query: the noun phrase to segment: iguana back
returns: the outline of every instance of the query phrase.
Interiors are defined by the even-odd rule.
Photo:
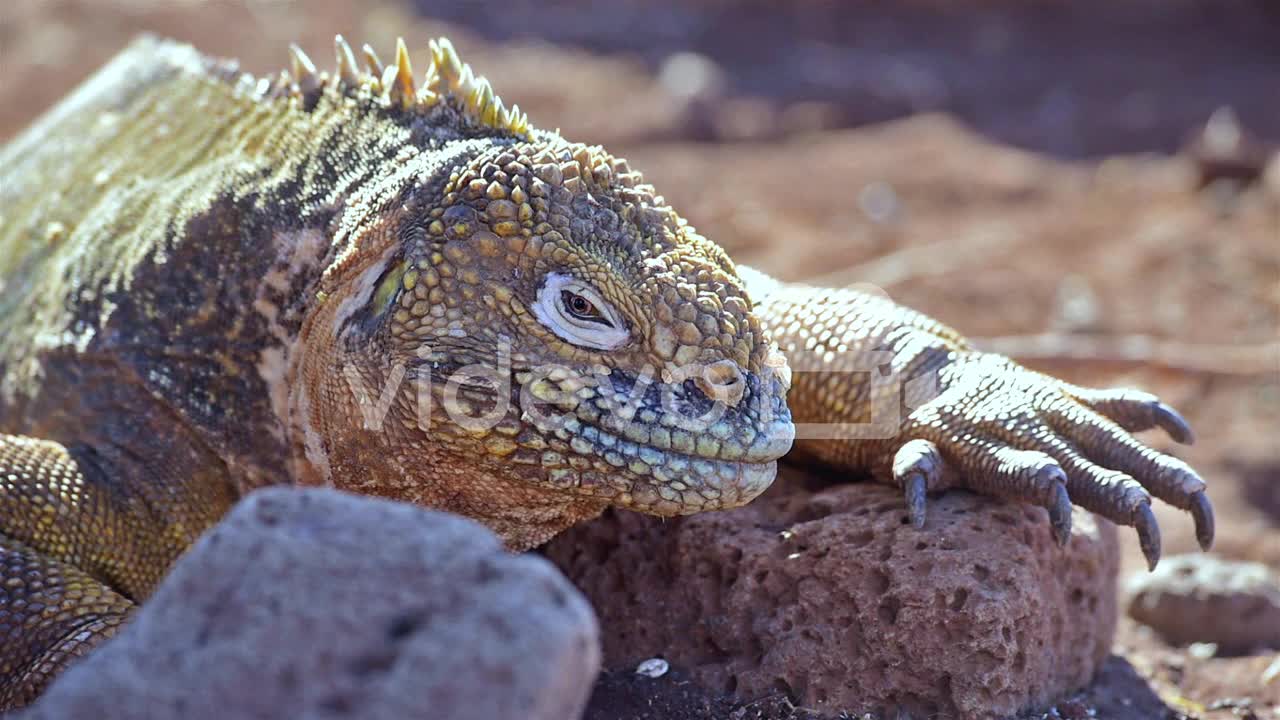
[[[185,45],[143,36],[14,141],[0,149],[0,338],[0,430],[62,440],[83,439],[83,430],[124,411],[172,413],[240,473],[240,485],[286,480],[283,388],[269,382],[280,373],[320,274],[360,217],[347,210],[359,189],[378,199],[402,168],[405,148],[456,154],[467,129],[409,114],[386,113],[373,94],[320,92],[318,88],[299,88],[293,76],[261,81],[238,72],[233,63],[211,60]],[[114,396],[130,383],[133,397],[126,402]],[[340,214],[347,227],[330,226]]]

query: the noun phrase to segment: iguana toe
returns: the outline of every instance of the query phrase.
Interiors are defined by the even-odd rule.
[[[1129,432],[1140,432],[1158,427],[1162,429],[1176,442],[1189,445],[1194,443],[1194,434],[1188,422],[1177,411],[1150,393],[1127,388],[1100,390],[1088,388],[1072,388],[1072,394],[1086,406],[1120,425]]]

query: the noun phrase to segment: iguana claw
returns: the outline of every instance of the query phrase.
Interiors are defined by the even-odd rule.
[[[912,525],[917,529],[923,529],[926,521],[926,494],[931,489],[938,489],[942,484],[942,475],[945,463],[936,445],[928,440],[920,439],[913,439],[904,444],[894,453],[893,468],[894,477],[903,490]]]
[[[1141,549],[1146,559],[1150,570],[1154,570],[1158,563],[1161,555],[1161,537],[1159,527],[1149,504],[1144,503],[1135,509],[1132,521],[1139,537]]]
[[[1052,492],[1052,498],[1048,505],[1052,530],[1055,540],[1060,547],[1065,547],[1070,540],[1072,524],[1072,504],[1068,492],[1062,483],[1058,482]]]
[[[918,530],[923,529],[926,521],[926,501],[927,483],[923,475],[915,474],[908,478],[904,492],[907,506],[913,527]]]
[[[1201,549],[1206,551],[1210,550],[1213,544],[1215,532],[1215,520],[1213,508],[1205,492],[1201,491],[1191,495],[1189,510],[1193,517],[1195,523],[1197,540]]]
[[[1155,424],[1161,428],[1175,441],[1181,444],[1189,445],[1194,443],[1194,435],[1187,421],[1175,410],[1163,402],[1156,401],[1151,409]]]

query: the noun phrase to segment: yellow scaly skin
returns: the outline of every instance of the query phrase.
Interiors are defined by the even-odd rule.
[[[1177,414],[1145,393],[1080,389],[968,347],[957,332],[872,294],[784,285],[733,264],[718,246],[697,234],[621,158],[534,128],[461,63],[446,40],[435,43],[425,81],[416,83],[403,44],[388,68],[366,49],[363,68],[339,38],[336,71],[321,74],[297,51],[292,72],[261,81],[174,43],[142,38],[0,153],[0,636],[0,710],[28,704],[66,664],[112,634],[161,579],[172,561],[244,494],[264,484],[324,484],[462,513],[490,525],[514,549],[529,548],[611,505],[667,516],[742,505],[767,488],[795,436],[791,417],[839,431],[834,439],[799,438],[795,455],[901,486],[915,524],[925,527],[925,493],[954,486],[1045,506],[1059,540],[1068,537],[1071,502],[1137,529],[1152,564],[1160,551],[1148,493],[1194,513],[1202,545],[1212,540],[1212,513],[1199,478],[1184,463],[1143,446],[1127,433],[1159,426],[1184,442],[1191,434]]]

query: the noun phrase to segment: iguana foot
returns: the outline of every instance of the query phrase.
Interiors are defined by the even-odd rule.
[[[918,528],[925,526],[925,492],[957,487],[988,495],[1037,504],[1048,509],[1055,539],[1062,545],[1070,538],[1072,502],[1136,531],[1149,566],[1155,567],[1161,552],[1160,530],[1150,506],[1152,496],[1192,513],[1200,546],[1208,550],[1214,538],[1214,516],[1202,478],[1183,461],[1145,446],[1128,433],[1160,426],[1177,442],[1190,443],[1193,435],[1186,421],[1175,411],[1150,394],[1131,390],[1097,390],[1075,387],[1027,369],[999,356],[975,354],[957,360],[940,371],[943,392],[911,413],[903,429],[908,440],[893,452],[892,480],[903,489],[912,522]]]

